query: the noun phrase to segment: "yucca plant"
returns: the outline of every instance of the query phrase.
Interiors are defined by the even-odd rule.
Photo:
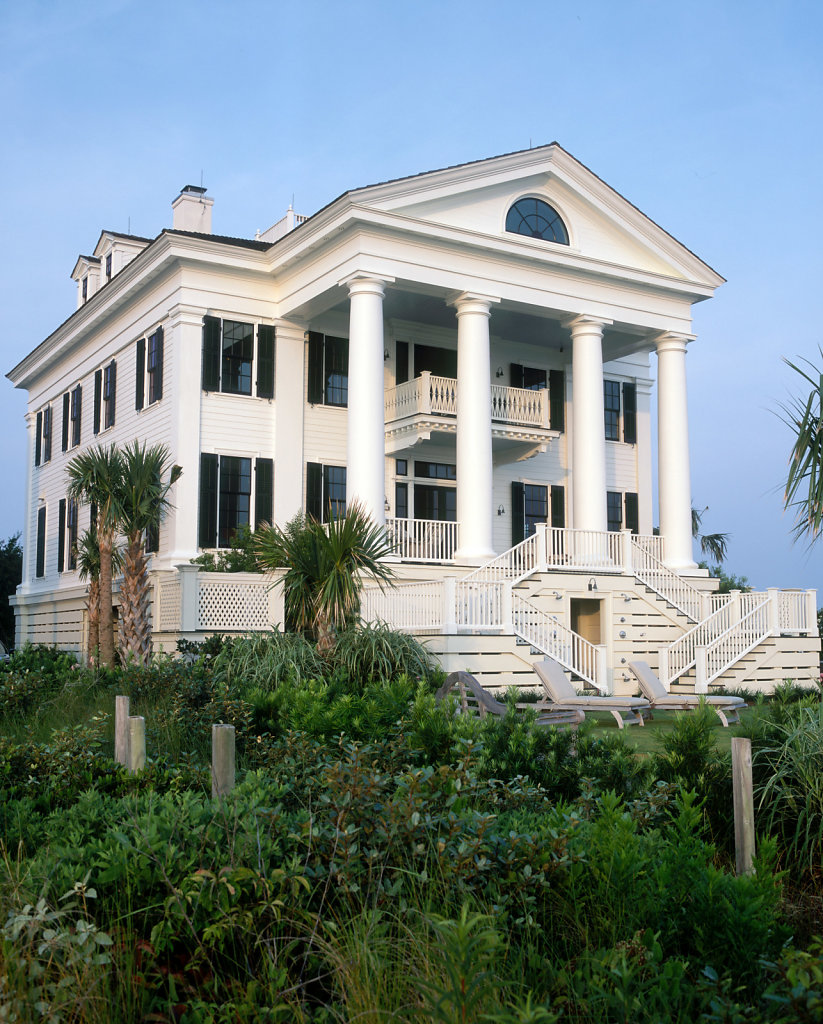
[[[348,506],[345,516],[334,516],[325,524],[299,513],[282,529],[276,525],[262,524],[255,533],[255,547],[260,566],[267,570],[286,568],[286,572],[274,585],[283,585],[286,619],[293,627],[313,635],[320,652],[327,656],[335,647],[337,631],[355,624],[359,616],[361,587],[365,579],[375,580],[381,588],[393,578],[394,572],[390,564],[383,561],[393,550],[384,528],[373,521],[362,505],[356,502]]]
[[[145,543],[148,532],[156,529],[171,504],[168,497],[171,488],[181,476],[183,470],[177,465],[170,465],[170,451],[165,445],[155,445],[149,448],[135,440],[123,449],[121,455],[122,474],[117,499],[119,525],[126,539],[123,561],[123,578],[120,594],[121,626],[120,640],[123,654],[147,665],[151,656],[151,631],[149,619],[148,577]]]

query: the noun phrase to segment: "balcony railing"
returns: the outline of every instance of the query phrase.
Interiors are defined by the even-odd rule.
[[[433,375],[427,370],[418,377],[385,391],[385,422],[389,423],[416,416],[433,416],[454,417],[457,413],[458,383],[456,379]],[[495,385],[491,386],[491,417],[493,422],[532,428],[550,428],[548,391]]]
[[[458,524],[454,522],[431,520],[396,518],[389,518],[386,522],[387,533],[395,548],[395,553],[404,561],[441,563],[453,561],[458,542]]]

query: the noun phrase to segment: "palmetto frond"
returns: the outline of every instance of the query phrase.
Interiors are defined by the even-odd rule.
[[[823,522],[823,374],[806,361],[810,372],[785,359],[788,366],[798,374],[810,389],[806,398],[796,398],[782,407],[782,418],[794,433],[795,437],[790,456],[783,506],[795,512],[795,537],[805,536],[813,543],[819,536]]]
[[[122,466],[122,476],[118,496],[119,529],[128,536],[144,532],[156,527],[171,504],[168,497],[170,489],[182,475],[182,468],[177,465],[170,465],[170,450],[164,445],[147,446],[135,440],[123,448],[120,454]],[[169,477],[163,479],[167,472]]]

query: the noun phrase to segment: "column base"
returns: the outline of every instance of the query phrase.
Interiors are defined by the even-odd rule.
[[[459,549],[454,552],[453,558],[456,563],[478,566],[483,564],[496,557],[497,553],[492,549],[484,550],[470,549]]]

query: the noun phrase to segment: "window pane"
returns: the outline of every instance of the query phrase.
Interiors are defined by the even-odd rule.
[[[619,441],[620,395],[620,386],[618,382],[606,380],[604,384],[604,402],[605,436],[607,440]]]
[[[620,531],[622,528],[622,494],[619,492],[607,492],[607,527],[609,531]]]
[[[324,520],[330,518],[338,518],[345,515],[346,501],[346,467],[325,466],[324,471],[325,496],[324,509]]]
[[[325,337],[325,403],[331,405],[346,406],[348,399],[348,340],[339,338]]]
[[[251,459],[238,457],[222,456],[220,460],[220,485],[218,547],[229,547],[234,534],[239,526],[250,524],[251,476]]]
[[[222,348],[222,392],[250,395],[252,386],[253,336],[253,324],[224,320],[223,325]]]
[[[530,536],[535,533],[536,525],[548,523],[548,490],[546,486],[525,484],[524,489],[524,511],[525,537]]]

